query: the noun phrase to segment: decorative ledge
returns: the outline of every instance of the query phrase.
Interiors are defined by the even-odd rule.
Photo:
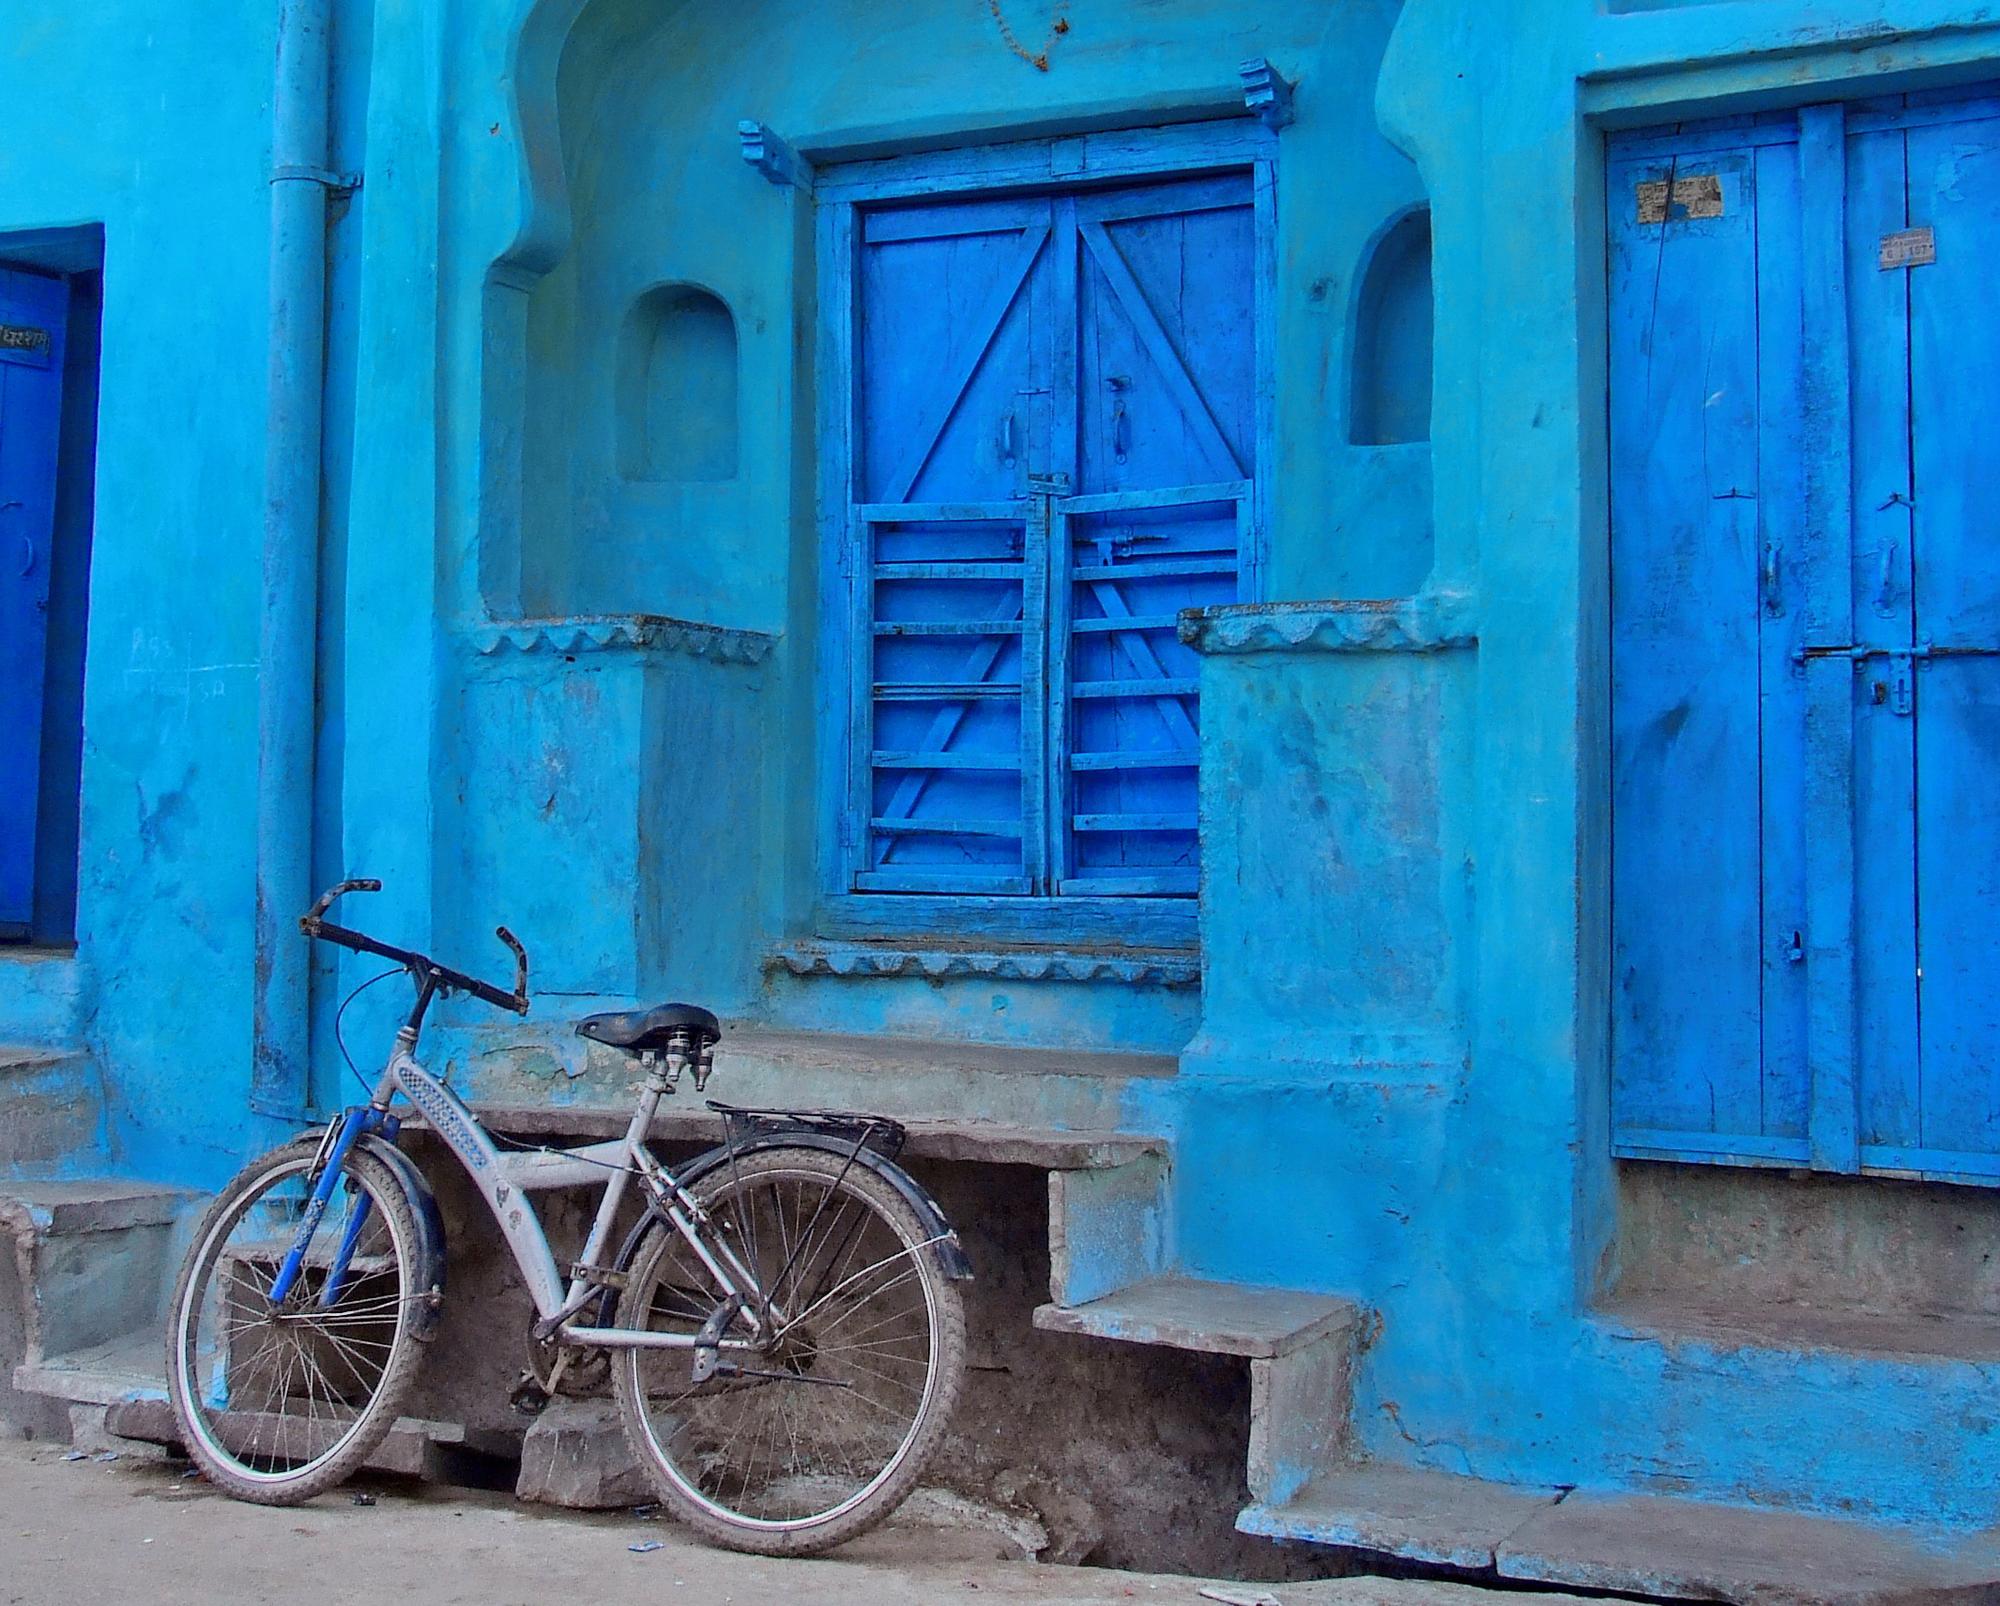
[[[768,655],[777,638],[771,634],[650,615],[637,614],[530,619],[488,625],[469,632],[476,652],[491,658],[509,653],[574,655],[586,653],[642,651],[674,653],[726,663],[758,664]]]
[[[1411,598],[1227,605],[1182,611],[1177,630],[1182,642],[1206,655],[1234,655],[1271,652],[1434,652],[1473,646],[1478,638],[1472,623],[1472,598],[1462,593],[1421,593]]]
[[[986,952],[823,942],[777,944],[764,958],[766,972],[782,970],[799,977],[819,976],[849,978],[904,977],[931,979],[978,977],[1006,981],[1108,983],[1175,990],[1198,989],[1201,979],[1200,957],[1189,953],[1142,951],[1103,953],[1039,950]]]

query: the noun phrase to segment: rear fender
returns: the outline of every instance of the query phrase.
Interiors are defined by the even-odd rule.
[[[795,1132],[776,1132],[752,1137],[734,1146],[724,1145],[696,1156],[675,1174],[689,1188],[730,1163],[732,1158],[780,1148],[812,1148],[866,1167],[895,1189],[917,1214],[931,1239],[946,1277],[953,1281],[971,1281],[974,1273],[955,1232],[932,1195],[898,1164],[873,1150],[829,1135]],[[628,1233],[613,1264],[617,1274],[628,1275],[649,1227],[665,1221],[656,1209],[649,1208]],[[598,1325],[616,1326],[615,1293],[605,1299]]]

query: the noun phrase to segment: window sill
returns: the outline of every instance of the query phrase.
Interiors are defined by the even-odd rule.
[[[1199,959],[1198,903],[1194,897],[1048,897],[842,893],[823,896],[812,933],[812,941],[902,948],[952,950],[979,948],[1085,953],[1172,952]]]
[[[1200,956],[1189,951],[1110,950],[1098,952],[1040,949],[986,950],[810,940],[777,944],[768,951],[763,965],[767,972],[783,971],[797,977],[828,977],[846,979],[905,978],[932,980],[975,977],[1016,982],[1106,983],[1133,987],[1183,991],[1199,989],[1201,978]]]

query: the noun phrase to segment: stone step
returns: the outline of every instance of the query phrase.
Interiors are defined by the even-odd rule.
[[[1476,1570],[1493,1568],[1495,1549],[1527,1521],[1562,1498],[1562,1489],[1505,1485],[1432,1471],[1369,1463],[1333,1470],[1314,1477],[1294,1497],[1277,1505],[1253,1504],[1239,1515],[1236,1526],[1245,1533],[1370,1551],[1422,1562]]]
[[[1250,1369],[1251,1414],[1246,1476],[1252,1495],[1260,1501],[1284,1501],[1341,1457],[1350,1420],[1360,1312],[1350,1301],[1298,1291],[1166,1276],[1144,1280],[1078,1306],[1043,1305],[1033,1313],[1034,1326],[1046,1330],[1246,1358]]]
[[[452,1451],[470,1449],[491,1455],[497,1447],[472,1441],[463,1423],[401,1416],[364,1464],[371,1470],[420,1478],[433,1482],[453,1482]],[[112,1439],[181,1447],[181,1433],[166,1392],[162,1364],[155,1388],[110,1404],[104,1412],[103,1429]]]
[[[1279,1358],[1331,1335],[1353,1329],[1358,1309],[1344,1299],[1292,1290],[1165,1276],[1148,1279],[1078,1306],[1043,1305],[1033,1313],[1034,1326],[1045,1330],[1257,1359]]]
[[[0,1176],[45,1174],[71,1158],[96,1152],[99,1146],[103,1099],[94,1064],[81,1052],[58,1048],[0,1044]]]
[[[1683,1499],[1507,1485],[1408,1468],[1364,1463],[1317,1476],[1286,1500],[1255,1502],[1238,1517],[1241,1532],[1372,1552],[1493,1573],[1503,1578],[1652,1596],[1734,1602],[1742,1606],[1939,1606],[1990,1601],[2000,1589],[2000,1544],[1988,1535],[1914,1534],[1824,1517]]]
[[[1016,1165],[1056,1171],[1113,1169],[1166,1151],[1165,1138],[1114,1132],[1021,1127],[994,1122],[916,1120],[905,1122],[909,1139],[903,1153],[907,1158]],[[516,1139],[554,1142],[621,1137],[631,1118],[630,1106],[563,1104],[526,1105],[479,1101],[471,1105],[489,1131]],[[656,1141],[713,1144],[723,1141],[723,1116],[702,1106],[669,1106],[656,1113],[648,1134]],[[412,1113],[403,1124],[416,1129],[428,1124]]]
[[[22,1392],[79,1405],[109,1407],[140,1400],[167,1401],[165,1373],[165,1331],[163,1319],[79,1350],[37,1357],[14,1368],[13,1386]]]
[[[178,1230],[199,1208],[200,1196],[190,1190],[113,1178],[19,1181],[0,1185],[0,1240],[8,1240],[17,1279],[0,1296],[10,1301],[20,1328],[20,1355],[8,1358],[19,1364],[38,1363],[44,1356],[83,1350],[157,1322],[178,1264]]]
[[[1131,1091],[1177,1077],[1179,1060],[1172,1055],[1089,1052],[729,1025],[716,1051],[709,1095],[735,1105],[872,1111],[911,1123],[948,1123],[1113,1134],[1123,1125]],[[512,1107],[567,1104],[629,1109],[633,1062],[621,1052],[577,1040],[566,1023],[510,1023],[477,1033],[477,1048],[455,1055],[460,1094],[473,1102]],[[698,1106],[691,1084],[682,1083],[679,1100]]]

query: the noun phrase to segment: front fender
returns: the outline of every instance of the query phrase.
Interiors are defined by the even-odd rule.
[[[416,1263],[411,1281],[418,1294],[411,1335],[423,1343],[434,1338],[441,1313],[447,1273],[446,1236],[439,1208],[427,1179],[411,1157],[379,1134],[362,1134],[354,1144],[388,1167],[402,1185],[412,1204],[417,1226]]]

